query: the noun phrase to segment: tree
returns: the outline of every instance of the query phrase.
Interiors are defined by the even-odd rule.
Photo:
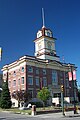
[[[48,88],[43,87],[42,90],[39,91],[37,97],[43,101],[44,103],[45,106],[47,102],[47,101],[51,96],[50,97],[50,93],[48,89]]]
[[[1,97],[0,106],[2,108],[7,109],[11,108],[12,104],[9,90],[8,85],[8,81],[6,79],[6,82],[3,82],[2,89]]]
[[[18,107],[20,107],[20,103],[23,101],[25,104],[30,98],[31,100],[31,96],[30,93],[25,90],[25,91],[20,90],[19,92],[18,90],[12,93],[12,97],[16,99],[17,101],[18,99]]]

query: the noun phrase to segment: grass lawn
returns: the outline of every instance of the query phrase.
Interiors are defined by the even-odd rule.
[[[0,111],[7,111],[15,113],[20,113],[27,114],[27,112],[30,116],[31,112],[31,108],[30,110],[20,110],[17,108],[4,109],[1,109],[0,107]],[[48,107],[36,108],[36,112],[37,111],[50,110],[57,109],[61,109],[57,107],[57,108],[52,106],[51,108],[50,106]]]
[[[4,109],[1,109],[0,107],[0,111],[8,111],[16,113],[26,113],[31,114],[31,109],[29,110],[20,110],[17,108]],[[61,109],[60,107],[49,106],[49,107],[36,108],[36,111],[48,110]]]
[[[7,111],[19,114],[26,114],[31,115],[32,110],[31,109],[29,110],[20,110],[17,108],[5,109],[1,109],[0,107],[0,111]],[[52,110],[56,110],[54,109],[59,110],[63,108],[59,107],[49,106],[49,107],[36,108],[36,111],[41,111]],[[68,106],[67,108],[74,108],[72,106]],[[77,107],[80,108],[80,106]]]
[[[0,107],[0,111],[7,111],[20,114],[22,113],[23,114],[27,114],[28,112],[29,116],[31,114],[31,110],[20,110],[17,108],[4,109],[1,109]]]

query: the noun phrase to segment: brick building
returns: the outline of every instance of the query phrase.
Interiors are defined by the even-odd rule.
[[[50,91],[52,98],[61,97],[61,85],[64,85],[64,96],[69,98],[71,102],[72,100],[73,102],[73,91],[74,89],[75,99],[76,101],[77,99],[77,87],[76,80],[74,80],[74,88],[73,90],[73,85],[72,81],[69,81],[69,76],[68,74],[71,70],[76,71],[76,67],[75,64],[65,63],[60,62],[60,59],[56,52],[55,45],[56,38],[53,37],[53,34],[51,30],[46,28],[44,25],[37,33],[37,36],[35,40],[34,39],[35,45],[35,56],[31,56],[25,55],[21,57],[17,60],[16,61],[2,67],[3,75],[3,81],[8,80],[9,89],[11,94],[11,96],[13,92],[17,90],[26,90],[30,92],[32,96],[32,98],[35,98],[37,94],[38,91],[44,87],[48,87]]]

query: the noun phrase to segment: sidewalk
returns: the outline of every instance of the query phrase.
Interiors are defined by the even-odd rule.
[[[80,113],[76,114],[74,114],[74,111],[68,111],[63,113],[65,113],[65,115],[62,114],[62,112],[58,113],[54,113],[53,112],[54,116],[61,117],[80,117]]]
[[[63,116],[62,112],[54,113],[41,114],[36,115],[33,117],[46,118],[56,118],[54,119],[59,118],[57,119],[62,118],[69,117],[67,118],[72,117],[80,117],[80,111],[78,111],[78,114],[74,114],[74,111],[66,111],[65,114],[65,116]]]
[[[80,117],[80,110],[78,110],[76,115],[75,113],[74,115],[74,111],[66,111],[65,113],[65,117]]]

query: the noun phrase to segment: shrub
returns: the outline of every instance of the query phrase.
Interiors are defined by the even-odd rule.
[[[31,105],[36,105],[36,107],[43,107],[43,103],[41,102],[31,102],[30,101]]]

